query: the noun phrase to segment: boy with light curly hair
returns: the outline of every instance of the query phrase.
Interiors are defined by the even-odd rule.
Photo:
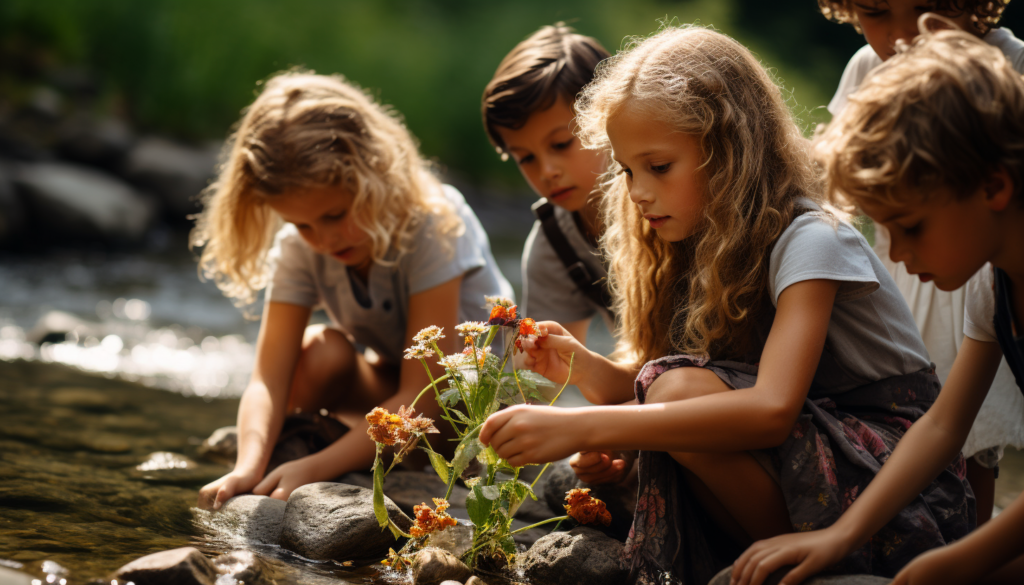
[[[1009,0],[818,0],[819,9],[826,18],[851,25],[866,38],[867,44],[855,53],[846,67],[835,95],[827,107],[835,117],[846,107],[849,95],[858,89],[871,72],[893,55],[897,41],[911,42],[919,33],[918,21],[924,13],[934,13],[949,19],[958,27],[1001,51],[1015,70],[1024,73],[1024,43],[998,24]],[[1016,390],[1009,370],[1004,362],[994,380],[992,391],[963,447],[964,456],[968,458],[968,478],[978,500],[978,523],[985,523],[993,511],[995,479],[1005,446],[1024,447],[1024,430],[1014,425],[1024,410],[1024,400]],[[932,283],[908,273],[904,266],[889,259],[889,235],[884,227],[874,224],[875,249],[897,284],[912,312],[940,380],[946,380],[963,338],[964,290],[942,291]]]
[[[779,583],[793,585],[838,561],[870,539],[954,458],[975,422],[1003,356],[1010,367],[1018,396],[1024,391],[1024,112],[1024,80],[1004,53],[965,32],[949,30],[925,34],[872,75],[817,140],[815,150],[826,170],[830,189],[859,208],[891,233],[891,260],[904,263],[909,273],[932,282],[940,291],[966,290],[965,338],[940,395],[930,410],[909,429],[874,480],[831,527],[810,533],[785,535],[753,544],[734,565],[733,583],[759,585],[769,573],[785,565],[797,565]],[[959,541],[918,556],[897,574],[893,584],[1024,583],[1024,497],[1019,497],[998,516]]]

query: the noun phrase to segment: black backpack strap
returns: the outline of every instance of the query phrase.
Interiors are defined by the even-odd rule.
[[[550,244],[565,267],[569,276],[577,288],[592,302],[607,309],[614,319],[614,314],[612,310],[612,298],[609,290],[606,277],[599,284],[586,265],[579,257],[558,224],[553,204],[545,201],[534,205],[532,209],[540,222],[545,235]]]

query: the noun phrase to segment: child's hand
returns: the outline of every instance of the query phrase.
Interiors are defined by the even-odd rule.
[[[580,480],[589,484],[621,483],[630,472],[633,462],[632,458],[624,457],[621,452],[605,451],[578,452],[569,459],[569,464]]]
[[[214,481],[200,489],[197,505],[202,509],[217,510],[229,499],[237,494],[250,492],[256,484],[259,478],[254,474],[241,473],[236,471],[232,472]]]
[[[517,405],[491,415],[483,425],[479,438],[484,445],[489,445],[512,466],[522,466],[529,463],[544,463],[562,459],[576,452],[582,446],[579,437],[584,435],[572,428],[576,419],[572,410],[546,406]]]
[[[538,324],[539,335],[523,337],[521,344],[527,356],[521,361],[524,368],[531,370],[557,384],[564,384],[569,377],[569,384],[579,385],[583,373],[582,361],[589,357],[589,351],[557,322],[547,321]],[[570,376],[570,360],[572,360],[571,379]]]
[[[972,564],[969,559],[961,558],[958,546],[948,546],[931,550],[917,557],[903,568],[893,580],[892,585],[922,585],[940,583],[944,585],[958,585],[976,582],[981,576],[977,567]]]
[[[842,559],[852,548],[838,531],[830,529],[809,532],[783,535],[756,542],[747,549],[734,563],[730,585],[760,585],[773,572],[787,565],[796,565],[779,583],[779,585],[796,585]]]
[[[294,490],[304,485],[323,480],[317,472],[317,465],[312,456],[308,456],[303,458],[285,463],[277,467],[252,489],[252,493],[259,495],[266,495],[274,499],[286,500]]]

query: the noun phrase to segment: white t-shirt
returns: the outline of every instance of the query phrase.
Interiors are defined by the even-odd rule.
[[[779,238],[770,256],[769,284],[772,303],[777,305],[779,296],[787,287],[806,280],[825,279],[841,282],[829,323],[824,353],[813,381],[827,392],[838,393],[885,378],[918,372],[931,366],[925,347],[911,315],[894,282],[863,236],[849,224],[840,221],[835,226],[813,210],[797,217]],[[803,205],[812,209],[818,207],[805,199]]]
[[[1024,396],[1017,387],[1012,372],[1003,359],[984,406],[988,424],[980,426],[976,424],[972,431],[999,448],[1000,456],[1005,444],[1010,444],[1019,449],[1024,448]],[[966,305],[963,330],[966,336],[978,341],[993,343],[998,343],[994,324],[995,308],[994,276],[991,264],[987,264],[972,277],[964,288],[966,292]],[[998,388],[1012,388],[1012,392],[994,392]]]
[[[279,302],[310,307],[320,306],[326,311],[333,324],[353,337],[355,341],[373,349],[387,363],[400,363],[404,349],[413,343],[406,337],[409,297],[461,276],[459,320],[487,321],[484,295],[514,296],[512,288],[500,271],[491,252],[488,237],[475,215],[458,190],[445,184],[444,192],[465,225],[464,233],[447,243],[440,239],[434,226],[434,216],[428,216],[413,234],[414,247],[393,266],[372,264],[365,284],[353,277],[346,266],[332,257],[316,253],[303,241],[294,225],[288,224],[279,231],[269,255],[274,270],[266,295],[267,302]]]
[[[964,312],[965,296],[963,288],[949,292],[939,290],[932,282],[923,283],[915,276],[908,273],[904,265],[892,262],[889,256],[890,239],[886,229],[875,222],[875,251],[892,276],[911,310],[940,380],[945,382],[962,341],[964,333]],[[1016,426],[1001,426],[1006,416],[1005,405],[1012,395],[1019,395],[1008,366],[1003,359],[993,385],[963,448],[964,455],[970,457],[986,449],[996,449],[1001,458],[1003,446],[1018,440]],[[848,105],[848,97],[858,89],[865,79],[882,61],[868,44],[854,54],[844,71],[835,95],[827,108],[835,116]],[[982,36],[983,41],[1000,49],[1018,72],[1024,73],[1024,44],[1008,28],[995,28]],[[991,457],[986,457],[985,464],[995,464]],[[1024,419],[1024,411],[1018,410],[1016,414]]]
[[[592,318],[596,314],[601,314],[609,331],[615,331],[615,325],[607,308],[594,303],[577,287],[545,234],[540,220],[536,220],[525,244],[522,259],[523,291],[523,314],[539,321],[548,320],[566,323]],[[573,249],[596,281],[607,277],[607,272],[600,258],[600,253],[587,239],[579,229],[572,213],[554,205],[554,216],[560,229]]]

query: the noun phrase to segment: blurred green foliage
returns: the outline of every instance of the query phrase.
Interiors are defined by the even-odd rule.
[[[522,186],[511,163],[501,163],[488,143],[480,123],[479,100],[483,88],[506,51],[542,25],[564,20],[615,50],[627,35],[646,35],[657,30],[662,19],[709,24],[749,45],[791,93],[791,106],[805,127],[828,117],[824,110],[847,59],[863,41],[850,27],[828,22],[818,13],[814,0],[771,1],[753,0],[528,0],[512,2],[487,2],[479,0],[76,0],[4,0],[0,5],[0,47],[8,57],[20,51],[43,51],[30,59],[38,67],[81,66],[97,75],[108,106],[123,109],[136,126],[193,141],[223,139],[258,89],[256,82],[284,69],[299,65],[324,73],[340,72],[402,111],[411,130],[420,138],[424,152],[452,171],[480,184]]]

